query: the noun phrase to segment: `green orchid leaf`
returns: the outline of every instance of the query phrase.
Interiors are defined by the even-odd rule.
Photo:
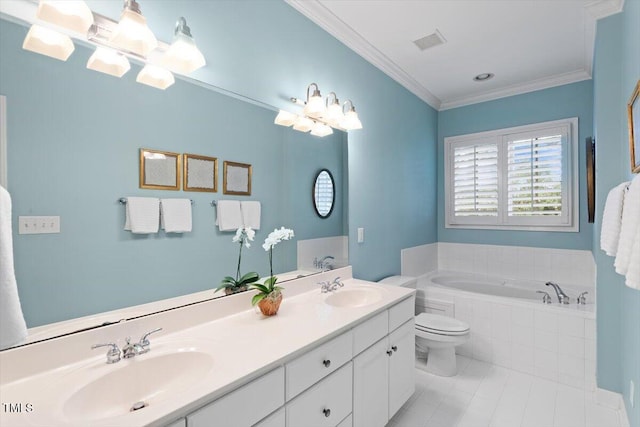
[[[255,282],[259,280],[259,276],[258,273],[254,272],[250,272],[241,277],[238,283],[242,285],[247,285],[251,283]]]
[[[260,293],[253,296],[251,303],[255,306],[258,302],[259,302],[266,297],[266,294]]]
[[[270,291],[271,290],[267,287],[263,285],[259,284],[254,284],[250,285],[251,289],[255,289],[261,292],[261,293],[268,294]]]

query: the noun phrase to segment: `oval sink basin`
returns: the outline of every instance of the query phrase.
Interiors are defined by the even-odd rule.
[[[356,287],[358,288],[345,289],[341,289],[330,295],[325,299],[325,303],[335,307],[360,307],[372,304],[382,299],[382,295],[379,289],[368,287]]]
[[[112,371],[90,382],[75,392],[64,402],[63,409],[65,416],[72,420],[91,421],[121,416],[131,412],[135,404],[143,412],[147,406],[153,406],[163,399],[173,396],[179,396],[181,391],[198,382],[210,371],[213,365],[213,359],[209,354],[198,351],[183,351],[156,355],[152,353],[140,355],[128,360],[124,359],[112,366]]]

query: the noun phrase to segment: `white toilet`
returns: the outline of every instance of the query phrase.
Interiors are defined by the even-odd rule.
[[[465,343],[470,338],[470,329],[468,324],[457,319],[432,313],[420,313],[415,317],[416,346],[419,353],[428,353],[426,368],[428,372],[441,376],[453,376],[457,374],[455,347]],[[387,285],[415,288],[417,280],[413,277],[405,276],[390,276],[378,282]]]

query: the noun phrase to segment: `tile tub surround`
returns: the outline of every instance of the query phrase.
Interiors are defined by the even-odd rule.
[[[574,303],[563,307],[556,303],[547,305],[535,300],[525,300],[485,295],[428,285],[428,278],[422,277],[418,283],[417,311],[423,311],[430,301],[454,303],[454,317],[468,323],[471,330],[471,340],[455,349],[458,354],[536,376],[592,391],[596,388],[595,376],[596,366],[595,305],[578,306]]]
[[[414,247],[402,250],[401,275],[420,276],[434,270],[449,270],[477,274],[481,276],[491,275],[514,280],[541,281],[553,281],[563,285],[571,285],[595,290],[595,262],[591,251],[509,246],[453,243],[441,242]],[[590,296],[593,301],[595,296],[592,292]]]
[[[139,337],[144,332],[160,326],[165,328],[150,341],[159,349],[175,341],[204,341],[215,348],[215,365],[225,369],[214,369],[207,378],[150,411],[142,411],[127,415],[123,421],[127,426],[140,425],[162,425],[208,402],[278,366],[317,345],[334,337],[401,300],[412,295],[414,290],[386,287],[382,287],[383,299],[368,306],[343,310],[334,309],[323,302],[326,296],[320,293],[317,281],[332,280],[337,274],[345,279],[345,289],[357,284],[379,285],[350,278],[352,270],[348,267],[286,283],[285,299],[277,316],[266,318],[256,313],[249,303],[252,293],[240,294],[69,336],[0,352],[0,390],[4,402],[31,402],[42,410],[50,405],[49,401],[57,398],[55,384],[73,369],[92,364],[104,365],[105,351],[91,352],[90,347],[94,343],[115,342],[122,344],[125,336]],[[15,420],[18,415],[1,413],[0,425],[21,425],[30,422],[28,417]],[[277,339],[279,346],[269,345],[264,339],[267,333]],[[64,421],[59,422],[49,419],[50,424],[64,425]],[[114,424],[114,420],[107,420],[101,424]],[[101,422],[92,423],[97,427]]]

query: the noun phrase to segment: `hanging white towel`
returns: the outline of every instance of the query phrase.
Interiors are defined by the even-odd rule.
[[[638,175],[632,180],[624,200],[619,242],[615,261],[614,263],[616,272],[622,275],[626,275],[630,262],[640,262],[640,260],[631,258],[631,252],[638,227],[640,227],[640,175]]]
[[[188,199],[160,199],[161,213],[161,227],[168,233],[183,233],[192,231],[192,216],[191,201]]]
[[[616,256],[618,246],[622,216],[622,211],[625,195],[629,182],[625,182],[611,189],[607,197],[603,213],[601,228],[601,237],[600,242],[601,248],[608,256]]]
[[[126,220],[124,229],[130,231],[135,234],[146,234],[157,233],[159,229],[160,211],[158,198],[136,197],[128,197],[126,205]]]
[[[240,201],[236,200],[219,200],[217,203],[217,215],[216,224],[219,228],[220,231],[234,231],[243,226],[241,210],[240,205]]]
[[[241,208],[243,220],[243,224],[245,228],[251,228],[254,230],[260,230],[261,209],[261,205],[259,201],[241,201]]]
[[[640,290],[640,226],[637,228],[635,238],[631,250],[630,261],[627,272],[625,282],[626,285],[631,288]]]
[[[27,329],[20,303],[15,274],[13,256],[11,199],[7,190],[0,186],[0,349],[2,349],[22,343],[27,338]]]

